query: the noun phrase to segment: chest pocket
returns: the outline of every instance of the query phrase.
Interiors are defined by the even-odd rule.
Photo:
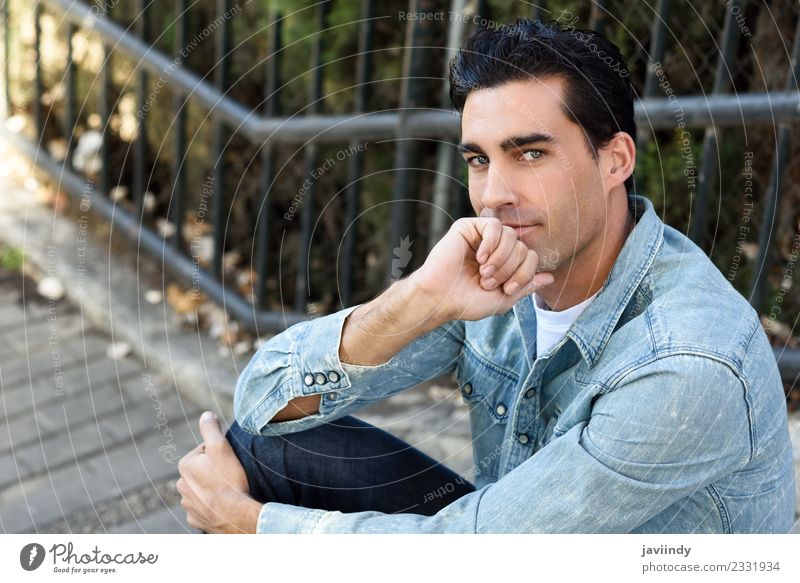
[[[456,370],[456,374],[463,399],[469,405],[474,461],[474,472],[478,475],[490,480],[497,479],[500,454],[507,422],[511,415],[518,376],[496,365],[465,348]]]
[[[465,349],[456,371],[459,384],[464,401],[472,406],[482,406],[492,419],[497,422],[504,422],[508,419],[514,398],[514,394],[518,381],[517,375],[498,366],[469,350]]]

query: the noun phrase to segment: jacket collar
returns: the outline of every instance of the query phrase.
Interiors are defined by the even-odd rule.
[[[583,358],[590,367],[594,365],[608,342],[621,316],[652,264],[663,241],[663,223],[656,214],[651,201],[639,195],[628,194],[628,205],[637,223],[626,240],[604,284],[593,301],[579,317],[565,335],[574,341]],[[529,362],[532,366],[536,358],[536,323],[533,298],[530,294],[516,303],[513,309],[519,325]]]

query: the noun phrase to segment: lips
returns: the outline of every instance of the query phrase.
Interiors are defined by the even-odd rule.
[[[504,226],[510,227],[514,229],[518,236],[518,237],[530,231],[536,227],[541,226],[540,224],[524,225],[510,224],[504,223]]]

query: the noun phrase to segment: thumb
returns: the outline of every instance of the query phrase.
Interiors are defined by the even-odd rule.
[[[206,445],[225,441],[225,438],[221,431],[218,419],[214,413],[210,411],[206,411],[200,416],[199,426],[200,432]]]

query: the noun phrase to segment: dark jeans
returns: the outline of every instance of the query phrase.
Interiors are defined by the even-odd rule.
[[[250,496],[262,503],[273,501],[309,508],[350,512],[373,510],[388,513],[407,512],[431,516],[455,500],[475,489],[473,485],[440,463],[389,433],[351,416],[345,417],[301,432],[277,436],[261,436],[244,431],[235,421],[226,434],[248,477]]]

